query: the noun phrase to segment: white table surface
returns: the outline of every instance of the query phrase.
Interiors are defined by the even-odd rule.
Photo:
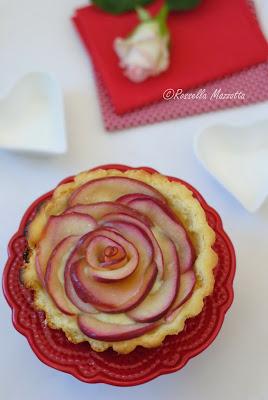
[[[235,301],[225,320],[222,330],[213,344],[199,356],[192,360],[180,372],[161,377],[145,385],[131,388],[117,388],[102,384],[90,385],[83,383],[68,375],[49,368],[40,362],[30,349],[26,339],[13,328],[11,321],[11,313],[1,293],[0,368],[0,398],[4,400],[45,400],[49,399],[68,400],[96,399],[103,400],[139,399],[236,400],[266,400],[268,396],[268,324],[267,315],[268,292],[267,288],[268,276],[267,260],[268,256],[268,204],[264,205],[258,213],[250,215],[198,163],[193,153],[192,143],[194,134],[203,127],[216,121],[251,122],[267,116],[267,103],[147,126],[111,134],[104,131],[89,60],[69,20],[72,11],[84,3],[79,0],[23,0],[0,0],[0,93],[5,91],[20,76],[31,71],[49,71],[57,77],[64,91],[66,122],[69,145],[68,154],[54,158],[20,155],[0,150],[0,179],[1,185],[0,208],[0,265],[2,270],[7,256],[6,249],[9,238],[16,230],[23,212],[36,197],[52,188],[64,177],[100,164],[113,162],[134,165],[149,165],[165,173],[183,178],[200,190],[210,204],[216,208],[222,216],[225,228],[233,240],[237,254],[237,272],[235,280]],[[267,5],[267,0],[257,2],[261,7]]]

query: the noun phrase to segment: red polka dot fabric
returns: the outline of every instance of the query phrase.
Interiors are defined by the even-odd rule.
[[[121,116],[117,115],[112,104],[109,96],[99,76],[96,73],[96,78],[99,97],[103,118],[105,128],[109,131],[121,130],[142,125],[151,124],[163,121],[185,117],[235,107],[252,104],[268,100],[268,62],[266,62],[230,76],[213,82],[191,91],[191,93],[196,94],[201,90],[206,90],[207,98],[191,99],[180,99],[162,100],[156,103],[125,114]],[[242,91],[245,95],[245,99],[222,99],[214,97],[211,99],[209,95],[220,89],[222,94],[234,94]]]

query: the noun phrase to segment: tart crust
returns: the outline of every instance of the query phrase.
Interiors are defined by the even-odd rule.
[[[25,264],[22,273],[22,279],[26,287],[34,290],[34,303],[36,308],[42,310],[46,313],[46,320],[49,327],[63,330],[70,341],[76,343],[87,341],[95,351],[102,352],[111,346],[116,352],[126,354],[134,350],[138,345],[149,348],[158,347],[167,335],[177,334],[183,330],[186,319],[198,315],[202,310],[205,297],[212,293],[214,285],[214,277],[213,270],[217,263],[218,258],[212,247],[215,241],[215,233],[208,225],[204,211],[199,202],[193,196],[192,192],[182,184],[170,181],[164,176],[157,173],[151,174],[143,170],[128,170],[124,172],[114,169],[105,170],[99,169],[92,171],[82,172],[75,177],[73,182],[61,185],[56,188],[51,199],[42,205],[29,226],[26,234],[30,251],[29,262]],[[177,214],[181,222],[187,231],[194,247],[196,254],[194,269],[196,276],[196,283],[192,295],[176,312],[174,319],[170,322],[166,322],[160,325],[153,330],[139,337],[128,340],[109,342],[92,339],[84,335],[80,330],[76,321],[76,316],[69,316],[64,314],[58,309],[41,284],[37,275],[35,263],[35,248],[41,238],[42,232],[50,216],[61,214],[67,206],[67,202],[72,192],[87,181],[108,176],[124,176],[142,181],[152,186],[165,196],[171,209]],[[127,317],[122,314],[108,314],[102,313],[98,315],[103,321],[124,323]]]

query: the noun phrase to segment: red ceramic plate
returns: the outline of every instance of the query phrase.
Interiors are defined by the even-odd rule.
[[[205,210],[208,222],[216,233],[216,240],[214,248],[219,257],[218,265],[215,270],[215,286],[213,294],[205,299],[204,308],[198,316],[187,320],[183,331],[177,335],[168,336],[160,347],[153,349],[137,348],[131,353],[127,355],[119,355],[110,349],[101,353],[94,352],[87,343],[73,344],[68,341],[62,331],[50,329],[46,324],[44,313],[40,311],[36,311],[33,306],[33,293],[24,287],[20,281],[20,270],[23,263],[23,255],[26,248],[25,228],[34,216],[37,209],[43,202],[51,197],[53,191],[42,196],[33,203],[26,212],[17,231],[10,241],[8,249],[9,257],[4,270],[3,279],[3,287],[5,296],[12,310],[13,322],[16,329],[27,338],[28,342],[39,359],[46,364],[54,368],[71,374],[82,381],[89,383],[105,383],[120,386],[128,386],[141,384],[151,380],[161,375],[177,371],[183,367],[189,360],[201,352],[210,345],[217,335],[223,322],[225,314],[233,301],[233,290],[232,286],[235,270],[235,254],[232,244],[223,229],[221,219],[214,209],[208,206],[200,194],[190,184],[169,176],[170,181],[181,182],[192,191]],[[105,169],[116,168],[124,171],[130,167],[119,165],[108,165],[100,167]],[[140,167],[150,173],[157,172],[149,168]],[[66,179],[61,183],[71,181],[72,177]]]

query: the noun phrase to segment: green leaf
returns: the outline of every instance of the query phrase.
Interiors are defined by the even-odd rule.
[[[166,2],[170,10],[177,11],[184,11],[192,9],[196,7],[200,4],[202,0],[166,0]]]
[[[166,3],[164,3],[159,12],[154,18],[158,23],[159,25],[161,35],[165,35],[170,33],[169,32],[167,24],[167,18],[169,13],[169,9]]]
[[[110,13],[115,14],[119,14],[136,9],[137,7],[146,5],[152,2],[152,0],[92,0],[91,2],[103,10]]]

